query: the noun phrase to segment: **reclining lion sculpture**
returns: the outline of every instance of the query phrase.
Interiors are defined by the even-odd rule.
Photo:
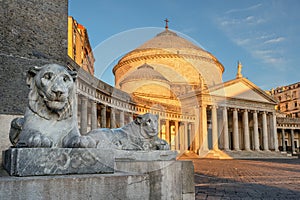
[[[110,148],[122,150],[169,150],[170,148],[168,144],[165,140],[158,138],[158,116],[150,113],[145,113],[147,114],[137,116],[135,120],[124,126],[120,128],[113,129],[103,128],[97,129],[90,131],[87,135],[95,140],[98,148]]]
[[[80,135],[77,124],[77,117],[76,111],[77,107],[75,97],[75,86],[74,82],[78,73],[68,70],[64,67],[56,64],[47,64],[41,67],[33,67],[29,69],[26,82],[30,89],[28,98],[29,100],[25,113],[24,118],[17,118],[12,121],[9,137],[12,144],[17,147],[79,147],[83,148],[90,147],[95,147],[96,145],[95,141],[89,137]]]

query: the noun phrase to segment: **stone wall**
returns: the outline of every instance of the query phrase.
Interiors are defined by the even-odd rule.
[[[35,65],[39,66],[48,63],[55,63],[66,64],[67,48],[67,28],[68,4],[68,0],[53,0],[49,1],[31,0],[2,0],[0,10],[1,15],[0,50],[0,114],[18,115],[23,114],[27,103],[28,88],[25,85],[26,73],[29,67]]]
[[[29,90],[26,84],[26,73],[31,66],[40,66],[49,63],[54,63],[66,64],[67,50],[67,34],[68,0],[53,0],[49,1],[31,0],[2,0],[0,8],[0,23],[1,27],[0,36],[0,123],[1,127],[0,134],[0,151],[7,149],[10,145],[8,134],[11,120],[16,117],[24,114],[27,103],[27,97]]]

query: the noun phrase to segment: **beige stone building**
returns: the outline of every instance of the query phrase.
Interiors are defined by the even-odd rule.
[[[276,89],[271,89],[273,90],[269,91],[270,93],[278,102],[277,110],[285,114],[290,117],[300,117],[300,82],[289,85],[277,87]]]
[[[79,77],[77,82],[79,110],[79,122],[81,133],[85,134],[89,130],[99,127],[108,127],[113,128],[120,127],[134,119],[136,115],[148,112],[159,115],[160,137],[167,140],[170,144],[172,149],[181,153],[192,152],[202,157],[223,157],[239,155],[244,152],[252,154],[271,154],[271,152],[277,152],[279,148],[285,152],[284,142],[289,133],[285,128],[284,138],[281,129],[277,130],[276,112],[275,107],[277,103],[275,99],[242,75],[242,65],[239,61],[237,68],[237,74],[235,78],[224,83],[222,77],[224,67],[217,58],[207,51],[197,46],[166,28],[163,32],[122,57],[113,69],[115,77],[115,87],[108,85],[94,77],[79,68]],[[294,141],[299,137],[294,133]],[[76,65],[70,62],[71,67]],[[272,156],[280,155],[275,153]],[[282,126],[286,126],[285,122]]]
[[[68,19],[68,56],[72,58],[79,66],[92,75],[94,75],[94,65],[95,59],[90,45],[87,31],[85,27],[77,22],[73,17],[69,16]]]
[[[278,138],[277,134],[275,108],[276,102],[273,98],[250,81],[242,76],[242,64],[238,63],[236,78],[224,83],[221,78],[225,68],[212,54],[181,37],[167,29],[136,49],[123,56],[113,70],[115,77],[115,87],[131,95],[135,102],[146,105],[151,108],[158,108],[163,112],[172,112],[176,115],[188,115],[193,117],[193,121],[187,121],[177,118],[165,117],[161,122],[161,137],[165,139],[172,144],[172,148],[182,151],[189,150],[204,156],[211,153],[218,154],[221,150],[252,150],[256,151],[263,150],[267,151],[271,150],[278,151]]]
[[[292,84],[285,86],[281,86],[271,90],[269,92],[278,102],[276,109],[279,114],[280,112],[280,117],[277,118],[277,125],[278,131],[281,135],[280,140],[280,150],[294,153],[295,152],[299,152],[300,136],[300,82]]]

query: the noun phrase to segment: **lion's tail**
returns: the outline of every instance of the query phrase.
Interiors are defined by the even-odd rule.
[[[24,118],[14,118],[16,119],[12,120],[9,135],[10,142],[15,146],[17,143],[18,142],[20,133],[21,133],[24,122]]]

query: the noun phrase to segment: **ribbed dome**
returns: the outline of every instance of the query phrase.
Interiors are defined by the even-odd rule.
[[[122,84],[128,81],[139,80],[158,80],[164,82],[168,82],[168,80],[162,75],[158,72],[154,70],[154,68],[146,63],[141,66],[136,69],[138,70],[136,70],[131,73],[123,80],[122,80],[120,84]]]
[[[153,48],[174,48],[179,49],[186,48],[200,50],[204,50],[199,47],[195,45],[189,41],[179,36],[174,32],[170,31],[168,29],[164,31],[156,35],[156,36],[139,47],[138,46],[137,50]]]

